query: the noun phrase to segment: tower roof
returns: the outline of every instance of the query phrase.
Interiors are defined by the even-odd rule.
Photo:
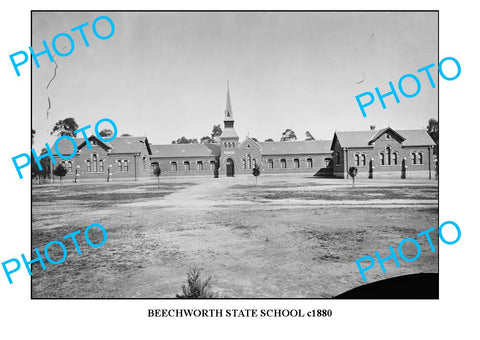
[[[231,102],[229,88],[229,83],[227,80],[227,96],[226,103],[225,116],[225,120],[232,120],[233,122],[233,111],[231,106]]]

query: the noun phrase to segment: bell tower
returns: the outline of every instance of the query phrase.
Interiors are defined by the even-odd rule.
[[[226,107],[224,115],[224,128],[221,136],[220,137],[221,151],[220,166],[221,172],[225,171],[225,175],[232,178],[235,174],[236,158],[236,151],[238,147],[239,138],[234,128],[233,110],[232,110],[229,87],[229,83],[227,80],[227,90]]]
[[[220,139],[222,143],[222,147],[225,147],[224,144],[230,142],[230,147],[226,146],[229,148],[236,148],[238,143],[239,138],[234,128],[234,123],[233,112],[231,104],[230,94],[229,87],[229,83],[227,80],[227,90],[226,107],[224,115],[224,129]],[[233,147],[231,143],[235,143]]]

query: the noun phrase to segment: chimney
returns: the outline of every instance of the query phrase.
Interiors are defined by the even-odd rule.
[[[370,130],[373,131],[375,130],[375,125],[370,125]]]

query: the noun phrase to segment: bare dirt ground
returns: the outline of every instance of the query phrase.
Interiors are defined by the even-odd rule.
[[[355,189],[351,188],[351,180],[320,179],[293,174],[289,176],[260,176],[256,186],[254,176],[229,178],[161,178],[159,190],[156,181],[66,184],[61,191],[57,185],[34,186],[32,190],[32,248],[38,247],[42,254],[45,245],[77,230],[83,231],[76,237],[83,254],[78,255],[71,240],[64,240],[68,253],[67,261],[58,265],[46,263],[47,269],[43,271],[38,263],[33,264],[32,298],[174,298],[181,290],[189,268],[201,268],[203,277],[212,276],[212,289],[220,298],[328,298],[364,284],[354,260],[378,252],[385,257],[389,255],[388,244],[396,249],[402,238],[418,238],[422,251],[420,258],[414,262],[400,261],[401,267],[396,267],[392,260],[386,262],[387,273],[383,273],[378,265],[367,273],[367,283],[399,275],[423,272],[438,272],[438,252],[432,253],[426,239],[417,237],[417,233],[432,227],[438,228],[438,182],[425,180],[359,180]],[[87,246],[83,232],[90,223],[101,223],[108,231],[108,239],[101,248]],[[62,256],[60,248],[54,246],[48,251],[51,257],[58,260]],[[414,257],[417,249],[407,243],[403,249],[406,256]],[[99,242],[102,233],[91,232],[92,241]],[[436,231],[430,234],[438,250],[438,235]]]

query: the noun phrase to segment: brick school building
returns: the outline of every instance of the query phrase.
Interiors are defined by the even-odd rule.
[[[371,178],[386,177],[402,178],[419,177],[433,178],[435,171],[435,163],[433,157],[433,141],[425,130],[395,130],[387,128],[376,131],[373,126],[369,131],[355,131],[335,132],[331,141],[320,140],[300,141],[260,142],[248,137],[241,141],[236,133],[229,89],[227,88],[226,108],[224,114],[224,128],[222,134],[215,143],[175,144],[151,145],[146,137],[118,137],[108,143],[104,143],[93,135],[88,138],[93,148],[88,148],[84,140],[79,138],[75,139],[78,146],[77,154],[70,160],[63,160],[54,154],[57,163],[63,163],[67,169],[66,179],[91,179],[106,180],[127,179],[134,180],[153,177],[153,169],[157,167],[161,169],[161,176],[187,176],[232,177],[242,175],[251,175],[256,164],[260,167],[261,175],[276,174],[297,174],[344,178],[348,177],[348,167],[355,166],[358,170],[358,176]],[[72,144],[63,140],[59,145],[59,149],[62,154],[69,155],[72,151]]]

